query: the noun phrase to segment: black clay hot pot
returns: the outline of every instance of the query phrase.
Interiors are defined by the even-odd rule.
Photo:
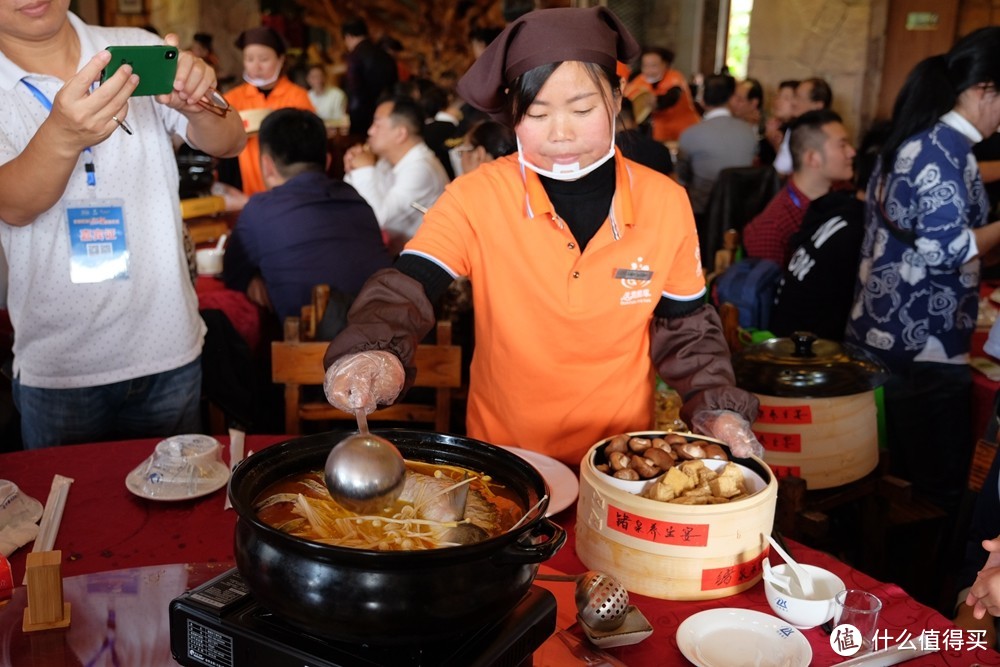
[[[330,546],[290,536],[258,521],[252,502],[268,485],[292,474],[322,468],[329,452],[347,433],[331,432],[296,439],[259,451],[239,465],[230,479],[229,494],[238,518],[235,531],[235,565],[256,599],[272,612],[306,632],[336,640],[387,643],[419,643],[451,637],[501,618],[514,608],[530,586],[539,564],[554,555],[567,539],[564,530],[544,517],[547,501],[531,512],[523,525],[503,535],[473,545],[412,552],[384,552]],[[405,430],[373,431],[395,443],[405,458],[456,465],[487,473],[517,494],[525,508],[531,508],[547,493],[545,481],[533,467],[504,449],[464,437]]]

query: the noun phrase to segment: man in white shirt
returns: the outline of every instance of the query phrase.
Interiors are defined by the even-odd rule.
[[[815,77],[798,82],[792,105],[793,119],[798,117],[810,111],[830,109],[832,104],[832,91],[828,83],[822,78]],[[788,176],[795,170],[789,145],[790,137],[790,131],[786,130],[773,165],[776,171],[783,176]]]
[[[423,141],[421,133],[424,125],[423,114],[416,102],[407,98],[397,97],[377,105],[373,122],[368,131],[368,144],[351,147],[344,156],[345,181],[354,187],[371,206],[382,229],[392,256],[398,255],[407,241],[412,237],[422,221],[423,214],[420,210],[430,207],[444,190],[449,178],[439,160]]]
[[[177,136],[213,156],[235,157],[247,140],[238,115],[201,107],[216,79],[210,67],[187,52],[179,52],[175,90],[169,95],[129,97],[139,81],[128,64],[99,86],[100,72],[111,60],[107,45],[159,45],[164,41],[142,29],[90,27],[68,10],[69,1],[25,5],[1,0],[0,21],[0,243],[9,263],[8,305],[15,332],[13,397],[21,416],[23,446],[28,448],[120,438],[167,436],[199,428],[200,360],[204,329],[188,273],[182,241],[177,169],[171,138]],[[176,35],[166,37],[176,47]]]

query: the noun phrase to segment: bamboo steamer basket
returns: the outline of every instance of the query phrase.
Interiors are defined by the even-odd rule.
[[[778,478],[793,475],[804,479],[810,491],[838,487],[865,477],[877,467],[879,454],[877,412],[874,390],[888,378],[888,371],[882,362],[859,346],[820,339],[808,332],[796,332],[789,338],[774,338],[745,348],[734,356],[733,364],[738,386],[754,393],[760,401],[760,413],[752,428],[765,450],[764,458]]]
[[[757,492],[743,500],[717,505],[680,505],[648,499],[615,486],[610,476],[596,469],[594,462],[595,453],[607,443],[607,438],[594,445],[581,461],[581,478],[577,509],[576,554],[588,569],[604,572],[616,578],[631,592],[667,600],[709,600],[736,594],[753,586],[762,578],[761,563],[768,551],[766,536],[772,532],[777,495],[777,483],[766,463],[759,458],[733,459],[759,476]],[[703,439],[727,447],[720,441],[684,433],[690,439]],[[651,437],[664,435],[658,431],[628,434]]]

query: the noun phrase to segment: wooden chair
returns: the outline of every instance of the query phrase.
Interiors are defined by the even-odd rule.
[[[228,234],[234,224],[239,212],[235,211],[229,212],[225,211],[225,198],[215,195],[181,200],[181,213],[184,224],[194,244],[198,246],[215,243],[224,234]]]
[[[714,259],[716,251],[723,245],[724,233],[728,230],[742,231],[743,227],[768,204],[781,187],[779,176],[771,166],[757,167],[732,167],[720,171],[710,196],[706,213],[696,219],[702,259],[706,266]]]
[[[303,400],[303,386],[322,386],[325,374],[323,358],[329,343],[322,341],[311,341],[302,333],[315,332],[317,322],[322,319],[324,286],[319,286],[314,292],[314,302],[302,310],[311,322],[304,327],[300,318],[287,318],[285,324],[284,341],[272,343],[272,381],[284,385],[285,427],[288,434],[301,434],[302,421],[355,420],[355,416],[334,408],[325,400]],[[436,343],[418,345],[415,356],[416,375],[414,388],[425,387],[434,389],[434,403],[409,402],[405,399],[368,415],[369,423],[382,421],[426,423],[432,424],[435,431],[446,432],[450,431],[452,391],[461,386],[461,347],[451,344],[452,323],[447,320],[439,320],[436,327]]]
[[[709,300],[714,303],[713,287],[718,278],[737,261],[737,256],[740,246],[740,233],[734,229],[730,229],[725,232],[723,239],[723,247],[716,252],[711,272],[706,276],[706,285],[709,292]],[[738,352],[743,346],[739,321],[739,313],[737,307],[731,303],[724,303],[716,305],[723,328],[723,334],[729,346],[731,354]]]
[[[982,438],[980,438],[975,445],[968,478],[968,488],[970,492],[977,494],[980,492],[992,466],[998,450],[998,444]]]

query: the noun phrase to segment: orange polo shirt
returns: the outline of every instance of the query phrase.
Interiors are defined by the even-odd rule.
[[[639,92],[648,91],[659,97],[675,87],[680,87],[682,92],[679,100],[670,108],[652,111],[652,122],[653,138],[658,141],[676,141],[685,129],[701,120],[696,108],[688,85],[683,75],[677,70],[669,69],[663,79],[653,85],[640,75],[628,83],[625,89],[625,96],[632,100]]]
[[[237,112],[258,109],[269,109],[273,110],[289,107],[315,111],[314,107],[309,99],[307,90],[295,84],[282,75],[266,98],[257,87],[244,83],[225,93],[225,98]],[[248,196],[266,189],[262,176],[259,162],[260,156],[259,142],[256,132],[249,136],[245,147],[239,156],[239,162],[243,192]]]
[[[451,183],[429,212],[404,252],[420,254],[454,275],[470,277],[475,308],[475,348],[471,365],[467,415],[468,435],[493,443],[536,450],[576,466],[589,447],[603,437],[623,431],[648,428],[652,421],[650,327],[653,310],[662,294],[681,300],[699,299],[705,291],[694,221],[684,189],[660,174],[627,160],[615,151],[617,183],[610,214],[582,254],[569,228],[556,214],[537,174],[520,168],[516,155],[490,162]]]

